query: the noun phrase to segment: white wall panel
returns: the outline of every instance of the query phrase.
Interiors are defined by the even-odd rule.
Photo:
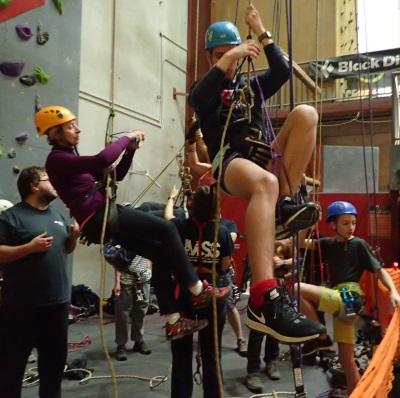
[[[84,93],[90,93],[91,95],[105,99],[109,99],[110,93],[111,76],[112,32],[113,21],[112,17],[113,13],[113,0],[86,0],[82,2],[82,21],[81,52],[80,91]]]
[[[165,201],[173,184],[179,186],[178,167],[175,156],[184,143],[184,132],[186,97],[180,95],[173,99],[173,89],[179,92],[186,92],[187,22],[187,0],[166,1],[150,0],[83,0],[81,76],[79,110],[79,123],[82,133],[79,149],[81,155],[98,153],[104,146],[104,139],[110,104],[114,106],[113,132],[137,128],[147,133],[143,148],[136,152],[130,174],[118,186],[118,202],[133,202],[152,182],[157,175],[162,174],[140,201]],[[98,292],[100,257],[92,254],[100,248],[96,247],[78,249],[74,258],[73,283],[85,283]],[[110,294],[114,282],[113,273],[107,270],[106,297]],[[113,43],[113,31],[116,37]]]

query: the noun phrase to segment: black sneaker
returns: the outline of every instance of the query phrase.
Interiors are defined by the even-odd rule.
[[[247,311],[248,317],[246,324],[250,329],[270,335],[280,342],[288,344],[295,343],[301,343],[318,338],[318,336],[327,330],[323,325],[308,318],[291,306],[286,298],[280,292],[275,286],[264,294],[264,302],[259,308],[255,309],[251,303],[251,298],[249,299]]]
[[[312,202],[297,204],[288,196],[285,196],[280,199],[276,209],[276,218],[275,239],[278,240],[285,239],[289,237],[303,229],[309,228],[317,222],[319,218],[319,208],[316,204]]]
[[[318,338],[312,341],[310,341],[304,344],[302,348],[302,354],[305,355],[309,355],[318,351],[326,350],[330,350],[333,346],[333,342],[330,338],[328,335],[326,339],[322,339]]]

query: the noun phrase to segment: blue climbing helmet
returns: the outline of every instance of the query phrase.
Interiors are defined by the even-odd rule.
[[[356,217],[358,214],[356,208],[351,203],[343,201],[338,201],[330,204],[327,208],[326,218],[326,222],[331,222],[333,217],[345,214],[354,214]]]
[[[209,50],[215,47],[223,45],[234,44],[236,45],[241,44],[241,40],[239,32],[236,26],[232,23],[228,21],[221,21],[213,24],[207,29],[205,37],[205,49]]]

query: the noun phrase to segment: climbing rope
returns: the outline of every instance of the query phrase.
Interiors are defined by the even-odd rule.
[[[160,172],[149,184],[137,197],[137,198],[130,204],[135,205],[140,202],[140,201],[157,181],[168,168],[175,160],[176,162],[176,157],[175,155]],[[179,150],[180,153],[183,149],[184,147],[184,143]]]
[[[81,385],[86,385],[89,381],[93,380],[110,379],[133,379],[145,381],[149,381],[149,387],[153,390],[163,383],[168,381],[168,375],[170,371],[171,367],[166,375],[161,376],[147,377],[131,375],[116,375],[110,376],[106,375],[100,376],[93,376],[92,371],[85,368],[79,368],[69,369],[65,365],[64,371],[64,375],[68,373],[77,372],[81,372],[86,374],[87,376],[80,380],[79,383]],[[33,387],[39,384],[39,373],[37,367],[32,367],[25,372],[22,384],[23,387]]]
[[[109,204],[110,200],[108,194],[108,190],[111,183],[111,178],[109,173],[107,173],[105,191],[106,189],[106,201],[102,226],[100,241],[100,250],[101,264],[100,287],[100,297],[104,297],[105,291],[105,276],[106,262],[103,249],[105,243],[104,239],[107,225],[107,221],[109,208]],[[110,369],[113,387],[113,394],[114,398],[118,398],[118,393],[115,370],[112,362],[110,356],[106,343],[103,321],[104,320],[103,313],[103,307],[101,304],[99,307],[100,333],[100,336],[103,349]]]

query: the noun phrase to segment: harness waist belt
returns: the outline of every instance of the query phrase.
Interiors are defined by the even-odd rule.
[[[71,210],[72,209],[83,202],[85,200],[93,194],[104,187],[105,186],[103,181],[99,181],[95,183],[95,184],[87,193],[82,196],[78,198],[73,200],[68,206]]]

